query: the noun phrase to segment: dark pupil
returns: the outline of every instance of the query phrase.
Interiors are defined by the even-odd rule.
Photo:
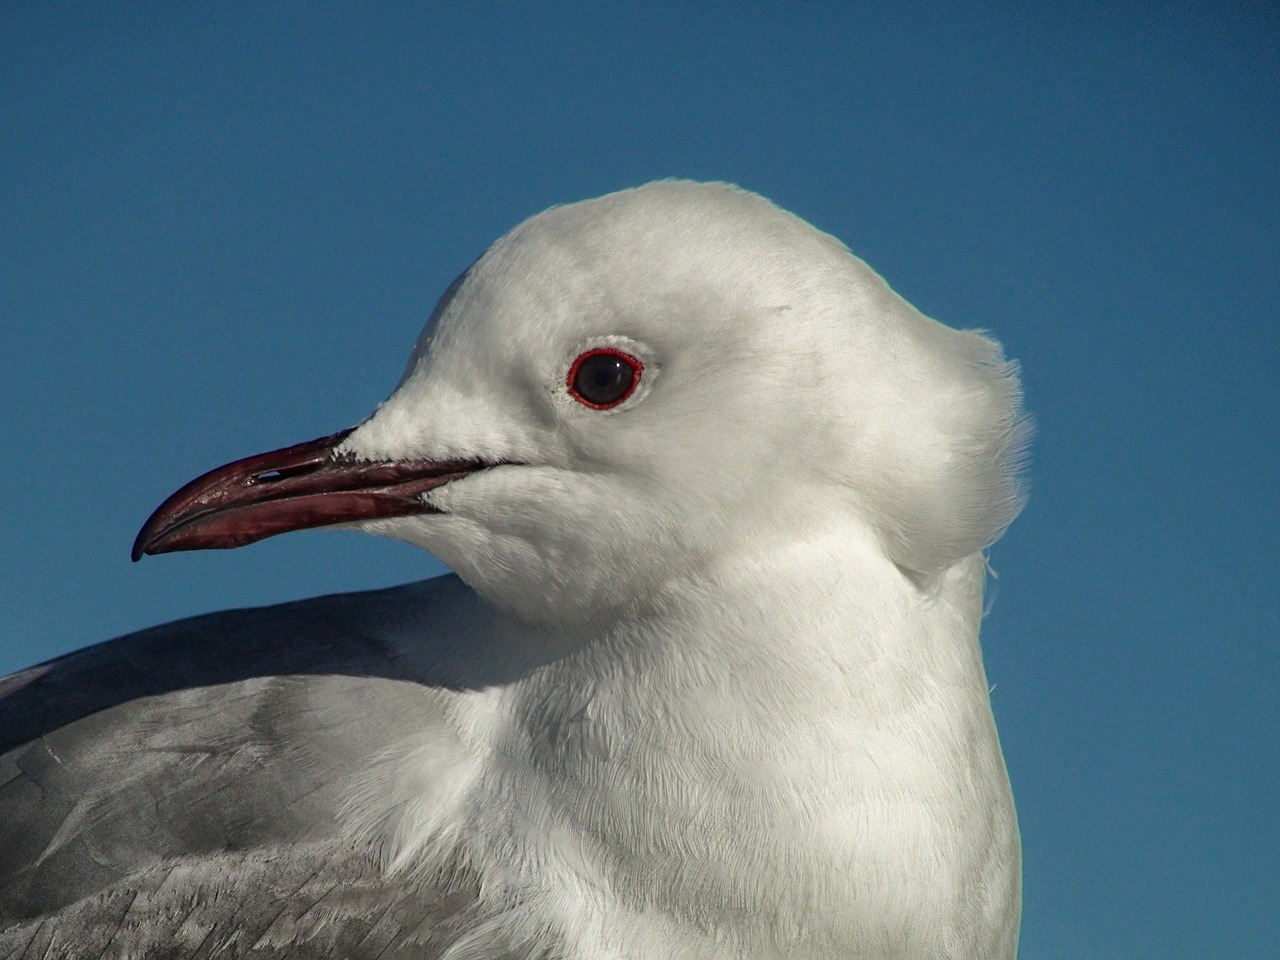
[[[584,400],[599,405],[605,405],[616,402],[625,395],[632,384],[635,369],[621,358],[607,354],[598,354],[584,360],[579,366],[574,379],[574,389]]]

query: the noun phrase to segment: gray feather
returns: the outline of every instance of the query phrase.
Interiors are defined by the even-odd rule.
[[[406,627],[407,610],[430,613],[432,594],[463,589],[453,577],[389,590],[322,598],[260,610],[225,612],[159,627],[110,641],[0,681],[0,957],[432,957],[454,937],[477,893],[476,878],[460,870],[445,878],[386,877],[370,851],[357,849],[338,829],[345,788],[359,777],[371,758],[410,732],[436,723],[438,677],[432,677],[434,629],[411,623],[422,633],[412,665],[384,637]]]

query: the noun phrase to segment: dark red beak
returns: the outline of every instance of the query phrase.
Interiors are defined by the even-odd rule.
[[[144,554],[239,547],[284,532],[362,520],[438,512],[422,501],[423,493],[490,465],[467,460],[362,462],[336,455],[335,449],[351,431],[347,431],[233,462],[193,480],[164,501],[144,524],[133,545],[131,557],[135,562]]]

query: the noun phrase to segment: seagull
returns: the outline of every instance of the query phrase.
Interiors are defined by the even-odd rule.
[[[1021,509],[1027,432],[1016,368],[986,334],[951,329],[920,314],[839,241],[757,195],[732,185],[667,180],[542,212],[502,237],[443,294],[393,394],[356,428],[222,466],[180,489],[142,526],[133,555],[237,547],[292,530],[341,525],[412,542],[445,562],[454,574],[405,586],[195,617],[116,639],[0,679],[0,957],[428,958],[1006,960],[1016,955],[1020,905],[1020,838],[979,646],[987,550]]]

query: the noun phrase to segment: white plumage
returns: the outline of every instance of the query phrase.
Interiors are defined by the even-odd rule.
[[[288,825],[194,848],[119,852],[116,876],[85,895],[142,888],[164,863],[193,871],[234,849],[286,860],[310,844],[341,852],[409,911],[387,943],[445,958],[818,958],[1007,960],[1015,956],[1020,902],[1018,833],[978,644],[986,546],[998,538],[1022,504],[1018,473],[1025,434],[1015,370],[983,334],[951,330],[919,314],[837,241],[755,195],[727,185],[667,181],[540,213],[497,242],[443,297],[393,396],[336,446],[335,463],[476,461],[485,465],[422,494],[434,511],[359,518],[360,527],[423,546],[461,578],[329,601],[327,627],[344,644],[351,625],[393,669],[332,669],[360,681],[312,679],[286,705],[271,701],[273,777],[319,768],[324,785]],[[592,350],[635,360],[639,382],[624,400],[603,410],[575,398],[568,371]],[[361,956],[356,940],[274,921],[257,934],[256,947]],[[280,689],[279,669],[248,669],[205,697],[200,710]],[[29,899],[8,914],[12,938],[45,924],[76,923],[71,906]],[[276,637],[306,634],[311,606],[252,615]],[[321,926],[363,923],[377,907],[335,899]],[[249,901],[231,870],[191,887]],[[151,763],[146,789],[163,792],[181,767]],[[0,872],[0,908],[12,892],[38,870]],[[162,937],[160,919],[134,916],[138,937]],[[217,618],[186,629],[208,638],[230,630]],[[95,787],[98,803],[121,804],[109,788]],[[375,734],[352,731],[378,713]],[[29,692],[44,674],[15,678]],[[325,735],[297,733],[313,718]]]

